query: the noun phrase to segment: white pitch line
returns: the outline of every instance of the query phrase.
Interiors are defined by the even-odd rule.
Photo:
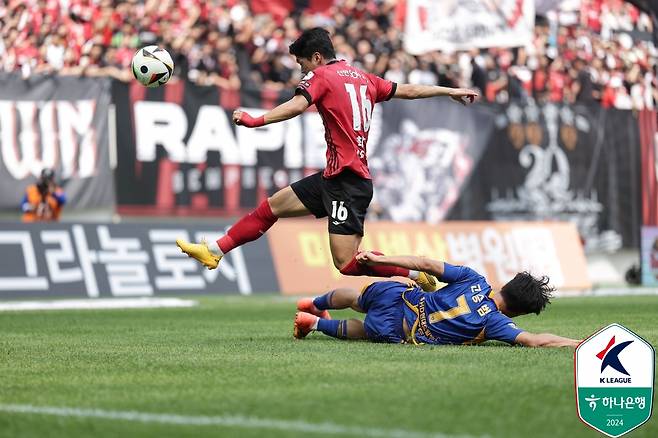
[[[553,294],[557,298],[591,297],[612,296],[649,296],[658,295],[658,288],[640,287],[620,287],[616,288],[610,287],[600,288],[590,290],[576,291],[557,291]]]
[[[181,307],[193,307],[197,305],[198,301],[175,298],[166,298],[143,297],[139,298],[100,298],[69,300],[35,301],[18,301],[0,302],[0,311],[20,311],[43,310],[53,310],[120,309],[164,308]]]
[[[260,418],[237,415],[211,416],[192,416],[172,414],[161,414],[130,411],[118,411],[65,407],[56,407],[10,404],[0,404],[0,412],[27,414],[50,415],[62,417],[91,418],[114,420],[135,421],[145,423],[153,423],[198,426],[221,426],[251,429],[262,429],[340,435],[380,438],[477,438],[470,435],[453,435],[438,433],[427,433],[401,429],[384,429],[342,425],[333,423],[313,423],[302,421],[295,421]],[[478,436],[484,438],[487,436]]]

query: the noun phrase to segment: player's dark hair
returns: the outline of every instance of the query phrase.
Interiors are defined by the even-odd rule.
[[[509,311],[519,314],[524,314],[533,313],[538,314],[550,303],[550,299],[555,288],[549,285],[549,279],[546,275],[538,279],[527,272],[520,272],[513,279],[503,286],[500,292]]]
[[[336,57],[334,48],[328,31],[319,27],[305,30],[298,39],[293,42],[289,47],[289,51],[291,55],[301,58],[310,59],[315,52],[320,53],[325,59],[333,59]]]

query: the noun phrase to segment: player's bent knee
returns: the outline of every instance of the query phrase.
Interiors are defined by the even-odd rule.
[[[360,275],[356,272],[358,272],[357,265],[355,259],[354,260],[355,255],[347,257],[333,256],[334,266],[344,275]]]
[[[342,250],[336,251],[337,250],[332,251],[332,257],[334,265],[339,271],[345,275],[356,275],[350,271],[354,271],[354,268],[358,267],[355,258],[358,252],[342,248]]]
[[[285,209],[286,206],[285,201],[286,201],[285,194],[281,194],[281,190],[271,196],[267,198],[267,202],[269,205],[271,210],[275,216],[279,216]]]
[[[278,218],[303,216],[310,214],[310,212],[297,196],[293,189],[289,185],[275,193],[270,197],[267,200],[273,214]]]
[[[350,307],[353,310],[360,313],[367,313],[364,309],[363,310],[359,304],[358,296],[351,304]]]
[[[341,258],[333,257],[333,261],[335,268],[342,272],[344,268],[346,268],[349,263],[349,260],[346,260]]]
[[[356,273],[345,272],[345,270],[352,270],[357,265],[355,258],[359,251],[359,247],[361,240],[361,236],[357,235],[350,235],[334,234],[330,232],[330,247],[334,266],[345,275],[360,275]]]

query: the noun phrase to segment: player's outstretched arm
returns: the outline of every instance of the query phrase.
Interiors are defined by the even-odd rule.
[[[306,98],[301,95],[295,95],[293,98],[269,111],[263,115],[255,118],[241,110],[234,111],[232,117],[233,121],[236,125],[250,127],[250,128],[257,127],[272,123],[284,121],[292,118],[302,113],[308,108],[309,104]]]
[[[515,338],[515,343],[530,347],[570,347],[575,348],[579,344],[580,340],[571,339],[548,333],[537,334],[526,332],[522,332]]]
[[[392,256],[378,255],[368,251],[357,254],[356,258],[359,263],[370,265],[390,265],[428,273],[440,278],[444,273],[444,262],[420,256]]]
[[[462,88],[455,88],[435,86],[408,84],[398,84],[394,96],[395,98],[406,99],[418,99],[445,96],[449,97],[453,100],[464,105],[471,103],[478,97],[478,94],[473,90]]]

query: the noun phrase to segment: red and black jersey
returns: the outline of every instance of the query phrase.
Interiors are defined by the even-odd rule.
[[[366,148],[374,104],[389,99],[395,94],[397,84],[356,68],[341,60],[331,62],[308,73],[297,86],[295,93],[303,95],[311,105],[315,104],[324,124],[327,147],[326,159],[327,163],[323,174],[324,178],[332,178],[345,169],[350,169],[356,174],[367,179],[371,178],[367,163]]]

